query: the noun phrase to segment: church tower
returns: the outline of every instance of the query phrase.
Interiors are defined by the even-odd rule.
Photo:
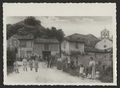
[[[101,31],[101,39],[106,39],[104,38],[109,39],[109,31],[106,29],[105,29]]]

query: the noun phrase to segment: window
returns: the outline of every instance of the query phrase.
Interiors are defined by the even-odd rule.
[[[49,44],[45,44],[44,46],[44,50],[49,50]]]
[[[32,42],[31,41],[27,41],[27,47],[32,47]]]
[[[104,49],[105,48],[108,46],[104,45]]]
[[[13,39],[12,44],[15,48],[16,47],[18,46],[18,41],[15,39]]]
[[[27,51],[27,56],[30,57],[32,53],[32,51]]]
[[[54,51],[58,51],[58,47],[59,49],[58,44],[50,44],[49,46],[49,50]]]
[[[75,44],[76,49],[78,49],[78,43]]]
[[[25,55],[25,51],[24,50],[20,50],[20,56],[22,59]]]
[[[26,41],[21,41],[20,43],[20,47],[26,47]]]

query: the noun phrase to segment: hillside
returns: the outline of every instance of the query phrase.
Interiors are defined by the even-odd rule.
[[[7,39],[8,39],[12,36],[16,34],[21,35],[33,34],[34,38],[39,37],[52,38],[56,38],[60,41],[62,41],[62,40],[64,36],[64,31],[63,33],[62,29],[57,29],[54,27],[53,27],[49,29],[50,28],[45,28],[45,27],[41,25],[41,21],[36,19],[35,17],[27,17],[26,19],[17,23],[10,25],[12,24],[7,24]]]

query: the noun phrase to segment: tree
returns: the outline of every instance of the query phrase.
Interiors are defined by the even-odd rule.
[[[36,19],[36,18],[31,16],[29,17],[28,17],[24,20],[25,28],[28,33],[32,33],[34,36],[34,38],[43,36],[45,33],[45,28],[41,25],[41,21]]]
[[[34,17],[32,16],[28,17],[24,20],[24,22],[26,25],[34,26],[41,25],[41,22]]]
[[[63,40],[65,35],[63,31],[61,30],[63,29],[58,29],[55,27],[50,28],[52,29],[47,28],[46,30],[46,34],[47,38],[56,38],[59,42],[60,55],[61,57],[61,44]]]
[[[17,34],[22,35],[33,34],[34,38],[40,37],[49,38],[55,38],[60,42],[59,47],[60,45],[59,49],[60,47],[60,57],[61,55],[61,44],[63,40],[64,36],[64,31],[63,33],[62,29],[58,29],[55,27],[50,28],[46,28],[41,25],[41,21],[36,19],[36,18],[31,16],[29,17],[28,17],[25,19],[24,20],[12,25],[8,24],[7,27],[7,36],[9,39],[12,35]]]
[[[15,61],[16,57],[16,53],[14,49],[9,49],[8,47],[7,52],[7,66],[13,66],[13,62]]]
[[[8,39],[15,34],[18,33],[18,30],[24,27],[23,21],[21,21],[15,24],[7,24],[7,39]]]
[[[60,54],[60,58],[61,56],[61,44],[63,40],[65,35],[63,31],[61,30],[63,29],[59,29],[58,31],[57,29],[56,37],[60,43],[59,44]]]
[[[41,22],[34,17],[30,16],[31,17],[28,17],[25,19],[24,20],[12,25],[8,24],[7,27],[7,39],[8,39],[15,34],[21,35],[32,34],[34,35],[34,38],[43,36],[44,34],[45,36],[45,30],[46,30],[41,24]]]

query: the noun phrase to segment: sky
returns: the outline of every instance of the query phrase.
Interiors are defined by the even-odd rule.
[[[48,28],[55,27],[58,29],[62,29],[64,32],[66,36],[76,33],[83,34],[92,34],[97,37],[100,37],[100,32],[105,29],[109,30],[110,32],[110,37],[112,34],[112,30],[113,32],[112,25],[112,16],[37,16],[36,19],[40,20],[42,25],[47,28],[48,26]],[[24,16],[15,16],[11,17],[7,17],[6,23],[9,24],[13,24],[23,20],[27,17]]]

